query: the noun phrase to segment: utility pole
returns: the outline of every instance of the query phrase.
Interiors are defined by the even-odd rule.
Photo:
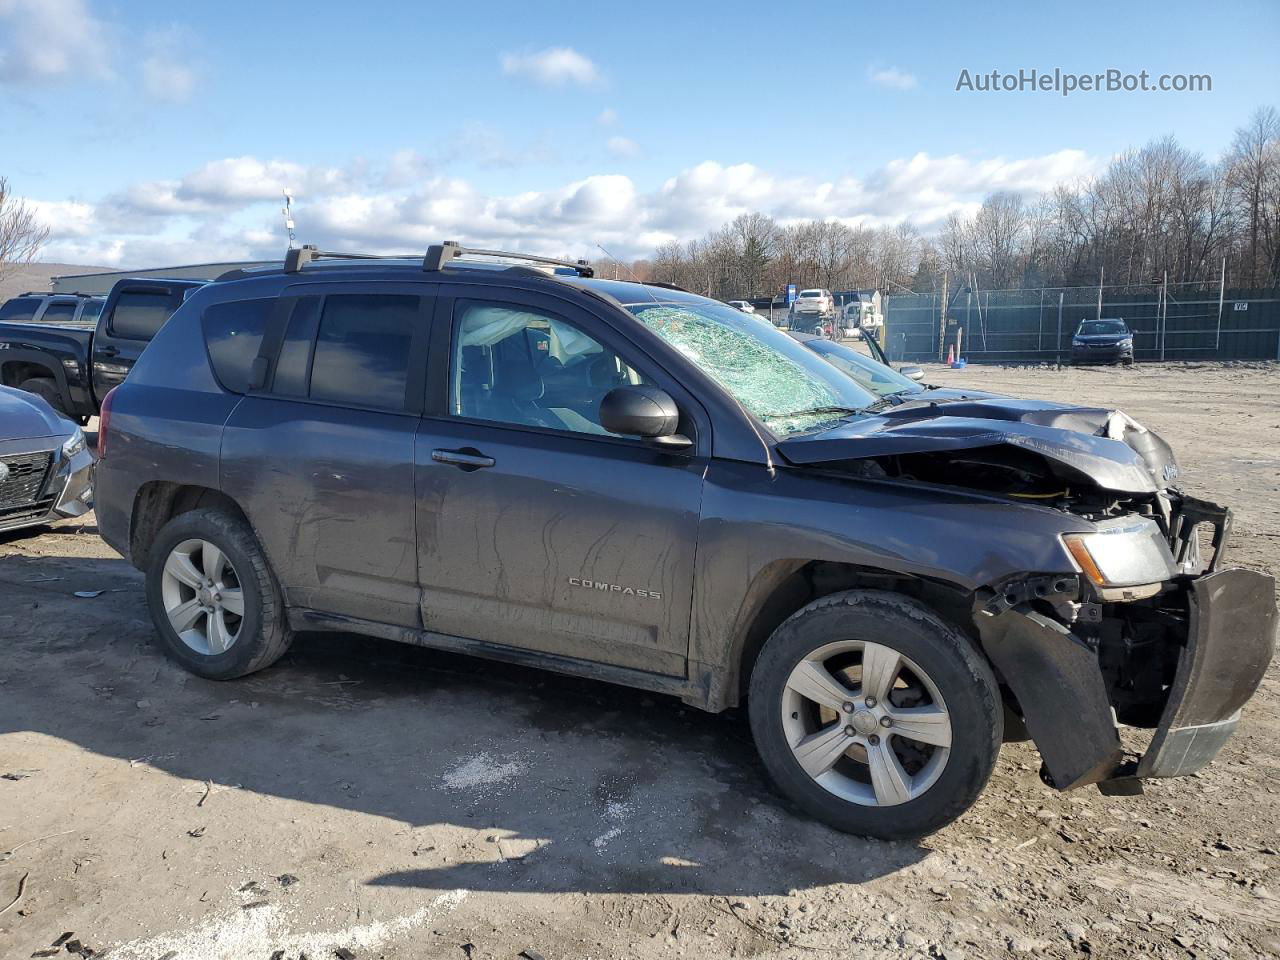
[[[945,358],[945,345],[946,319],[948,299],[948,273],[944,270],[939,327],[938,352],[938,362],[944,362]]]

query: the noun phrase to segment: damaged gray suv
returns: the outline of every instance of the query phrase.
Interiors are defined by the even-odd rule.
[[[294,249],[281,267],[235,271],[191,294],[103,406],[97,506],[101,535],[147,575],[147,598],[162,645],[199,676],[228,680],[267,667],[283,654],[296,630],[364,634],[577,674],[671,695],[710,712],[746,703],[762,762],[781,791],[803,810],[838,829],[890,839],[923,836],[961,815],[985,788],[1003,740],[1034,739],[1049,787],[1138,793],[1144,778],[1190,775],[1210,761],[1231,734],[1273,655],[1276,611],[1271,577],[1225,566],[1230,511],[1180,491],[1173,453],[1157,436],[1117,411],[933,391],[876,396],[801,344],[727,305],[663,285],[593,279],[589,266],[439,245],[419,259],[355,258]]]

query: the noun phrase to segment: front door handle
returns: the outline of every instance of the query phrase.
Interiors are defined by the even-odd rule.
[[[473,448],[465,448],[460,450],[452,450],[436,449],[432,451],[432,459],[437,462],[456,466],[468,471],[495,466],[495,462],[493,458],[482,454]]]
[[[101,355],[111,357],[117,356],[119,354],[119,350],[116,346],[108,345],[99,349],[98,351]]]

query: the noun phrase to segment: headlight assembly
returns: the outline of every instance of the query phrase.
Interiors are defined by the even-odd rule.
[[[1156,523],[1150,518],[1128,516],[1097,523],[1094,533],[1063,535],[1064,546],[1079,569],[1107,600],[1135,599],[1155,593],[1161,583],[1176,575],[1178,570],[1169,547]],[[1127,589],[1141,587],[1150,588],[1143,590]]]
[[[76,427],[74,434],[67,440],[63,443],[62,450],[64,458],[69,459],[75,456],[84,450],[86,445],[84,434],[80,428]]]

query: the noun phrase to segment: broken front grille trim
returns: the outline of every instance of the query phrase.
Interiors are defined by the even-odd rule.
[[[46,484],[53,457],[52,451],[35,453],[0,456],[0,460],[8,469],[8,475],[0,484],[0,510],[32,505],[38,499]]]

